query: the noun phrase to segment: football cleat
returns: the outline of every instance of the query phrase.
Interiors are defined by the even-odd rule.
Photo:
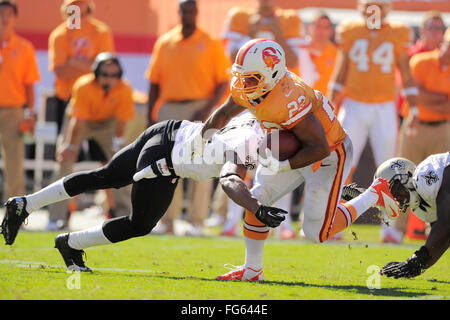
[[[7,200],[6,205],[6,210],[5,215],[1,225],[1,233],[4,237],[6,245],[12,245],[14,242],[20,228],[22,224],[29,215],[29,214],[26,210],[26,198],[22,197],[14,197]]]
[[[262,267],[258,270],[253,269],[249,267],[239,266],[235,266],[231,265],[231,268],[226,265],[224,266],[232,270],[224,275],[217,276],[215,280],[228,281],[264,281],[264,277]]]
[[[361,194],[365,191],[365,189],[357,187],[357,184],[355,183],[349,183],[351,184],[344,185],[342,189],[342,191],[341,198],[346,201],[349,201],[355,198]]]
[[[59,251],[68,269],[68,270],[86,272],[93,272],[90,268],[85,265],[82,255],[86,253],[82,250],[78,250],[71,248],[68,244],[69,235],[70,234],[67,233],[58,235],[55,239],[55,246]]]
[[[398,203],[395,198],[391,193],[389,188],[389,184],[387,180],[383,178],[377,178],[372,184],[369,188],[370,191],[378,195],[378,200],[375,206],[386,213],[387,216],[391,219],[396,219],[400,211]]]

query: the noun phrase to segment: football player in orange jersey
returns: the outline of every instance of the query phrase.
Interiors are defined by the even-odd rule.
[[[392,197],[386,180],[377,179],[366,192],[346,203],[339,203],[343,184],[350,170],[352,155],[352,142],[336,119],[333,106],[320,92],[312,89],[300,78],[287,70],[284,50],[280,45],[268,39],[256,39],[248,42],[239,50],[232,68],[231,94],[227,101],[210,116],[197,136],[193,139],[193,156],[202,154],[203,142],[211,136],[217,129],[221,128],[232,118],[246,108],[258,119],[262,127],[267,130],[289,130],[298,138],[302,146],[294,156],[281,162],[268,149],[264,150],[266,157],[260,156],[259,161],[262,165],[257,168],[254,188],[249,191],[246,186],[243,175],[238,166],[229,163],[222,168],[220,183],[226,194],[234,201],[247,209],[244,221],[244,235],[246,247],[245,265],[237,268],[222,276],[217,277],[218,280],[242,280],[259,281],[264,279],[262,271],[263,247],[269,232],[269,226],[261,222],[264,220],[254,214],[259,206],[273,203],[305,182],[305,214],[303,227],[306,237],[317,242],[323,242],[342,230],[355,221],[357,217],[371,207],[376,205],[380,206],[392,216],[398,215],[398,205]]]
[[[294,73],[299,74],[299,52],[298,48],[303,42],[304,27],[298,13],[293,9],[283,9],[276,6],[277,0],[258,0],[256,8],[238,7],[234,7],[229,10],[226,20],[225,30],[221,37],[225,40],[227,52],[233,62],[240,47],[249,40],[255,38],[266,38],[274,40],[281,45],[286,54],[286,61],[288,69]],[[234,229],[238,230],[236,221],[240,221],[242,216],[242,208],[236,206],[232,200],[228,199],[228,212],[227,214],[230,218],[224,227],[225,234]],[[280,230],[283,238],[295,238],[295,234],[289,214],[285,220],[277,231]],[[286,210],[291,206],[293,194],[288,194],[277,202],[277,206]]]
[[[395,79],[395,71],[398,67],[402,77],[403,87],[402,92],[411,108],[412,112],[405,120],[409,135],[413,135],[417,129],[418,123],[417,95],[418,91],[410,72],[408,50],[412,42],[412,34],[411,29],[403,24],[389,22],[385,19],[391,9],[391,0],[358,0],[358,7],[362,14],[363,19],[359,21],[342,22],[336,29],[336,39],[339,45],[336,67],[328,87],[328,97],[334,103],[342,101],[338,115],[338,119],[352,140],[354,148],[354,155],[351,172],[346,183],[351,181],[353,172],[356,168],[368,138],[373,151],[375,165],[379,166],[382,162],[396,155],[398,128],[398,117],[395,105],[396,86]]]
[[[336,38],[340,48],[338,54],[338,61],[329,85],[328,97],[335,103],[339,98],[341,93],[345,88],[345,94],[338,117],[343,126],[352,139],[354,146],[354,155],[353,170],[356,166],[367,139],[369,137],[373,150],[376,166],[395,155],[398,128],[396,112],[394,102],[396,89],[395,82],[395,68],[398,67],[402,75],[404,91],[409,104],[413,110],[412,115],[408,120],[412,132],[417,123],[417,97],[418,91],[411,76],[407,51],[412,41],[411,29],[404,25],[387,22],[386,17],[391,7],[391,0],[359,0],[359,7],[364,18],[360,21],[345,22],[338,26]]]

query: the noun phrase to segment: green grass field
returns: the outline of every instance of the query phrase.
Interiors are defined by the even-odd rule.
[[[87,249],[87,265],[94,269],[94,274],[83,274],[68,273],[56,249],[52,248],[56,233],[38,232],[21,232],[12,247],[0,245],[0,300],[30,299],[134,299],[183,300],[267,300],[342,299],[450,299],[450,256],[447,252],[437,264],[415,279],[398,280],[380,277],[379,289],[368,289],[367,284],[368,277],[377,275],[374,271],[366,272],[371,265],[381,267],[388,261],[407,259],[422,243],[417,241],[410,241],[401,246],[380,244],[378,238],[378,227],[355,225],[346,230],[343,241],[324,244],[314,244],[306,241],[269,239],[265,247],[264,272],[266,281],[259,283],[237,282],[221,282],[214,280],[216,276],[227,271],[223,266],[227,263],[238,265],[244,262],[244,242],[242,238],[207,237],[202,238],[162,236],[148,236],[113,245],[97,247]],[[356,241],[352,232],[356,232]]]

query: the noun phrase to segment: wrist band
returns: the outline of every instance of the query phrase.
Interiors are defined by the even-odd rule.
[[[419,93],[419,89],[418,91],[417,87],[409,87],[401,90],[402,95],[406,97],[407,96],[417,96]]]

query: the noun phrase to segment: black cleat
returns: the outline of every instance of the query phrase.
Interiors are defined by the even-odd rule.
[[[93,272],[90,268],[86,266],[83,260],[82,256],[85,252],[82,250],[77,250],[72,248],[68,245],[69,233],[59,234],[55,239],[55,246],[59,251],[68,269],[68,270],[84,272]]]
[[[350,183],[352,184],[345,185],[343,186],[341,198],[346,201],[349,201],[355,198],[364,192],[366,190],[363,188],[359,188],[356,183]]]
[[[14,242],[20,228],[22,224],[29,215],[29,214],[26,210],[26,204],[27,202],[25,197],[13,197],[7,200],[5,205],[6,209],[4,218],[1,225],[1,233],[5,240],[5,245],[12,245]]]

